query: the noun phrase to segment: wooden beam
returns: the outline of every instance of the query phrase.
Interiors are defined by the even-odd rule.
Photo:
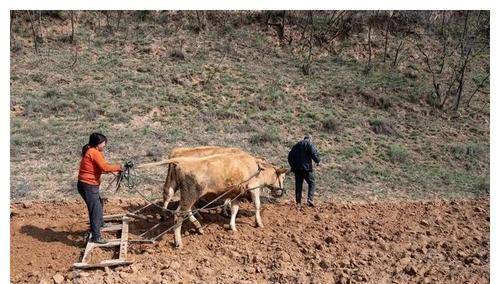
[[[111,220],[116,220],[120,219],[124,216],[126,215],[124,214],[116,214],[112,215],[109,215],[103,216],[104,221]]]
[[[93,247],[93,244],[95,243],[90,242],[90,235],[89,238],[87,241],[87,243],[85,251],[81,262],[84,263],[88,263],[90,258],[90,253]]]
[[[114,266],[123,265],[128,265],[134,262],[130,261],[125,261],[117,259],[112,259],[114,260],[107,260],[97,264],[79,263],[75,263],[73,266],[76,268],[82,269],[89,268],[98,268]]]
[[[101,232],[110,231],[117,231],[122,229],[122,224],[114,224],[107,227],[103,228],[102,227]]]
[[[127,217],[123,217],[122,230],[120,245],[119,259],[124,261],[126,259],[128,248],[128,239],[129,227],[129,223],[128,225],[129,220]]]
[[[113,239],[115,240],[110,240],[106,243],[104,244],[92,243],[93,245],[93,247],[108,247],[119,246],[121,241],[119,240],[121,239]]]

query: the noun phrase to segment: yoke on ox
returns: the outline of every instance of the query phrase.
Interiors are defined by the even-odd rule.
[[[180,191],[180,201],[174,218],[175,226],[174,233],[176,246],[182,247],[181,232],[182,222],[188,218],[197,229],[199,233],[203,233],[200,222],[194,217],[192,207],[201,197],[214,198],[223,194],[232,201],[231,206],[230,228],[236,232],[235,218],[239,208],[238,197],[249,190],[255,206],[256,226],[263,227],[260,212],[260,188],[265,187],[276,190],[283,190],[282,186],[287,169],[277,168],[262,160],[245,153],[239,154],[220,154],[203,157],[180,157],[161,162],[161,164],[168,164],[170,169],[168,178],[172,181],[165,190],[169,190],[172,184]]]

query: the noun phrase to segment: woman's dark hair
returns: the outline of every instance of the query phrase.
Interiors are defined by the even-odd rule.
[[[83,146],[82,151],[82,157],[86,154],[87,150],[92,147],[96,147],[99,144],[103,142],[107,142],[107,140],[106,136],[100,133],[94,132],[96,133],[92,133],[89,138],[89,142],[85,145]]]

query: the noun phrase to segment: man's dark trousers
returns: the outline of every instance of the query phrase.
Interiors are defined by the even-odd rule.
[[[308,195],[307,200],[312,202],[315,190],[315,182],[314,173],[311,171],[297,170],[294,172],[295,176],[295,187],[296,201],[297,203],[301,203],[303,184],[304,179],[305,179],[308,185]]]
[[[103,203],[99,193],[99,185],[92,185],[79,181],[78,182],[77,187],[79,193],[82,197],[87,205],[92,236],[92,241],[98,240],[101,236],[100,231],[101,226],[104,224],[103,217]]]

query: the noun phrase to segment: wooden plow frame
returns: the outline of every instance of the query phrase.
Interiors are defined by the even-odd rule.
[[[112,240],[105,244],[100,244],[91,242],[91,234],[89,234],[85,251],[83,256],[81,262],[72,264],[74,268],[90,268],[105,267],[121,265],[127,265],[133,263],[127,259],[128,245],[129,218],[126,216],[122,216],[122,224],[114,224],[108,227],[101,229],[102,232],[109,231],[117,231],[121,230],[121,238]],[[119,257],[116,259],[104,260],[99,263],[93,264],[89,263],[92,250],[99,247],[113,247],[115,246],[119,246]]]
[[[129,242],[155,243],[155,241],[147,239],[135,239],[129,240],[129,222],[132,218],[150,221],[150,218],[138,213],[151,205],[151,203],[132,212],[128,212],[124,214],[116,214],[103,216],[104,221],[121,221],[121,224],[113,224],[108,227],[102,228],[100,232],[121,231],[121,235],[120,239],[109,240],[107,244],[100,244],[91,242],[91,234],[89,234],[84,254],[80,262],[74,263],[73,267],[77,269],[96,268],[100,268],[113,266],[126,265],[132,264],[134,262],[127,260],[128,246]],[[94,248],[105,247],[114,247],[119,245],[119,254],[118,258],[105,260],[95,264],[90,263],[91,253]]]

